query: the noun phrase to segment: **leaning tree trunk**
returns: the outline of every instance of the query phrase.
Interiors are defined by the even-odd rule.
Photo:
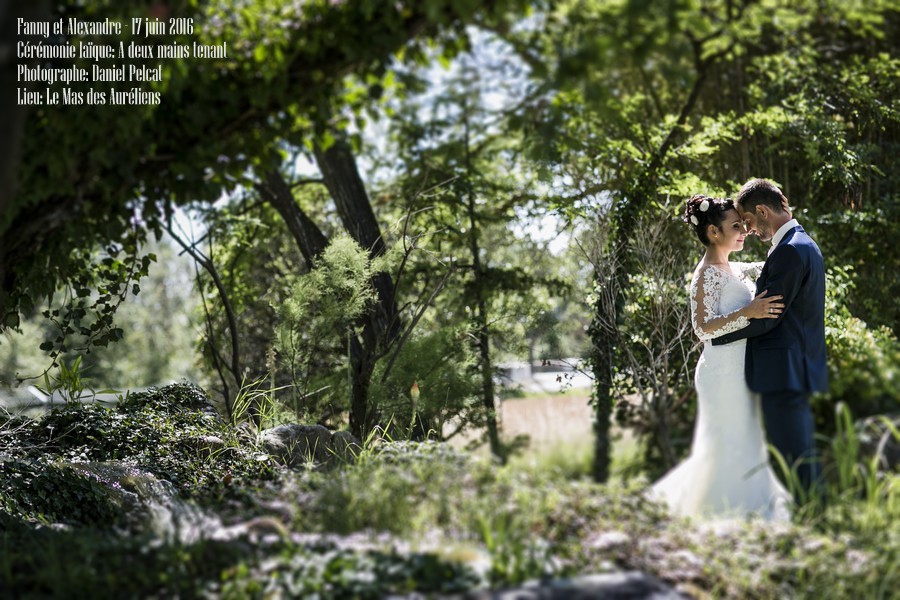
[[[615,323],[621,323],[629,285],[628,261],[628,248],[636,227],[641,209],[656,196],[657,182],[669,153],[694,110],[712,65],[733,49],[734,42],[712,55],[704,56],[704,49],[707,43],[723,35],[720,31],[699,40],[689,33],[688,38],[692,45],[697,76],[675,122],[658,148],[654,150],[643,169],[622,192],[613,208],[613,225],[609,241],[613,272],[607,276],[607,280],[594,282],[600,286],[612,285],[615,292],[615,299],[612,317]],[[594,320],[610,317],[595,313],[592,322],[591,349],[592,367],[594,372],[595,430],[597,434],[593,474],[596,481],[605,482],[609,477],[610,454],[609,432],[613,398],[612,377],[615,366],[615,334],[593,325]],[[736,17],[729,15],[729,20]]]
[[[588,330],[588,334],[591,341],[590,354],[590,361],[594,383],[591,400],[594,411],[594,460],[592,466],[592,475],[595,481],[604,482],[608,479],[611,453],[610,434],[614,398],[612,389],[615,358],[615,332],[610,330],[610,325],[615,326],[616,321],[615,300],[616,295],[614,273],[597,273],[594,290],[598,290],[597,299],[592,309],[592,318]]]
[[[349,344],[349,355],[351,372],[350,427],[353,434],[363,440],[374,423],[375,414],[369,402],[369,386],[376,362],[381,352],[396,336],[400,328],[399,317],[396,304],[394,283],[390,275],[382,272],[375,275],[372,282],[377,294],[377,298],[370,311],[359,320],[360,335],[350,335]],[[344,228],[361,246],[368,249],[371,258],[384,254],[386,246],[349,144],[345,139],[340,138],[326,150],[316,146],[315,156],[325,184],[336,206]]]
[[[313,262],[324,250],[328,242],[327,238],[321,230],[308,216],[301,208],[294,197],[290,187],[280,172],[274,170],[263,174],[263,181],[255,187],[260,193],[279,214],[294,238],[298,248],[303,256],[308,268],[312,268]]]

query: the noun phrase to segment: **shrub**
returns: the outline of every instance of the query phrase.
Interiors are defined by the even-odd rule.
[[[484,425],[484,412],[479,396],[481,389],[480,374],[475,370],[476,360],[469,339],[464,330],[447,327],[436,332],[425,334],[413,333],[394,360],[387,377],[381,382],[389,360],[380,361],[375,370],[370,396],[379,413],[379,421],[384,425],[392,423],[392,435],[395,439],[435,437],[440,439],[444,432],[444,425],[452,419],[455,429],[461,430],[469,426]],[[410,391],[414,381],[421,391],[414,407]]]
[[[372,279],[379,273],[387,270],[394,255],[388,254],[375,259],[347,234],[333,237],[310,271],[296,277],[278,301],[276,310],[278,319],[276,348],[291,379],[295,397],[288,403],[299,415],[316,419],[327,409],[338,412],[345,410],[348,393],[346,372],[338,367],[346,361],[351,337],[359,334],[358,320],[378,299]]]
[[[0,462],[0,509],[24,520],[45,523],[61,523],[106,529],[118,522],[123,508],[108,488],[89,476],[64,466],[49,464],[45,460],[30,462],[11,460]]]
[[[818,432],[831,437],[836,432],[835,407],[839,401],[846,403],[857,418],[897,411],[900,406],[900,387],[897,380],[900,375],[900,343],[887,327],[871,328],[864,322],[852,315],[847,304],[849,293],[855,287],[849,268],[832,268],[827,274],[825,325],[830,385],[828,393],[815,396],[812,401]]]
[[[132,395],[110,408],[97,404],[74,404],[56,408],[39,420],[17,419],[3,426],[11,433],[0,437],[0,451],[24,461],[40,459],[46,462],[84,462],[123,461],[170,482],[184,495],[203,501],[212,500],[229,491],[240,494],[239,487],[229,488],[228,480],[272,480],[277,474],[272,464],[258,459],[259,453],[241,446],[234,430],[212,411],[202,390],[190,384],[175,384]],[[212,445],[205,441],[215,438]]]

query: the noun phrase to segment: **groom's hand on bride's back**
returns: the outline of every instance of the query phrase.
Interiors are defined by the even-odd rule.
[[[750,319],[776,319],[780,316],[784,309],[783,296],[780,295],[766,296],[768,290],[764,290],[756,296],[752,302],[745,307],[744,312],[744,316]]]

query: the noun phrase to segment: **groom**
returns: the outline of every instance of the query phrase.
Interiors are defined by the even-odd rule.
[[[790,466],[796,465],[801,485],[807,490],[820,483],[820,466],[815,454],[814,423],[808,400],[809,393],[828,390],[824,323],[825,273],[822,254],[816,244],[792,216],[786,198],[776,185],[766,179],[752,179],[742,187],[735,199],[735,204],[750,231],[764,241],[772,241],[772,247],[756,284],[758,294],[767,289],[767,295],[783,295],[785,308],[777,319],[753,319],[748,327],[713,340],[713,344],[720,345],[748,337],[745,365],[746,380],[751,390],[760,394],[767,434],[772,444],[782,455]]]

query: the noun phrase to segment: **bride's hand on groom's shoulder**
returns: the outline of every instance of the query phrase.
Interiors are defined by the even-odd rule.
[[[764,290],[758,294],[750,304],[745,307],[744,312],[744,316],[751,319],[771,319],[778,318],[783,311],[784,307],[782,300],[784,296],[778,295],[766,297],[768,290]]]

